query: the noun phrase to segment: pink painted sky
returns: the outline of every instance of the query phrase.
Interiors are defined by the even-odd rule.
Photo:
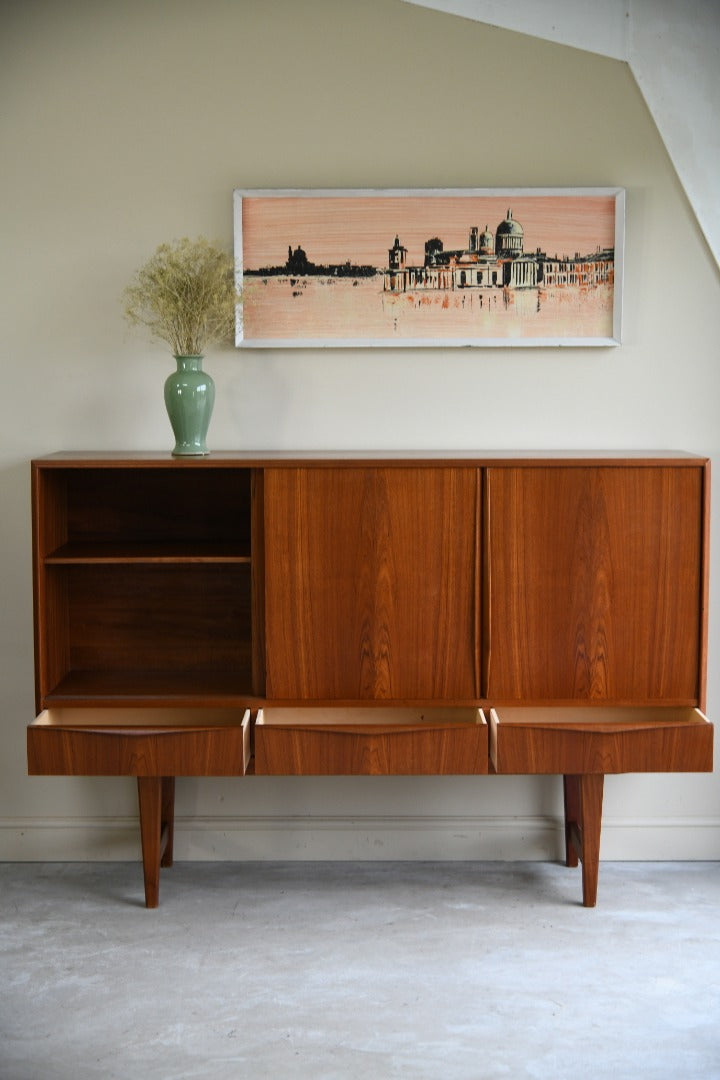
[[[386,267],[389,251],[397,234],[408,251],[409,265],[423,264],[425,241],[438,235],[446,249],[467,248],[470,228],[475,225],[482,231],[487,224],[493,235],[511,207],[514,220],[523,226],[525,251],[534,252],[538,247],[549,255],[585,253],[614,245],[615,199],[612,195],[515,196],[507,194],[499,196],[421,196],[245,197],[242,203],[244,267],[251,269],[285,264],[289,245],[303,247],[309,260],[319,264],[350,262]]]

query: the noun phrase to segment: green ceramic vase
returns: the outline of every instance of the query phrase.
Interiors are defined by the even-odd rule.
[[[177,370],[168,377],[164,386],[164,396],[168,414],[175,438],[174,455],[208,455],[206,438],[215,398],[215,386],[212,377],[202,370],[203,356],[175,356]]]

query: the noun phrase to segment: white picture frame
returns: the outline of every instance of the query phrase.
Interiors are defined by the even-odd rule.
[[[236,319],[236,345],[243,348],[393,347],[484,347],[615,346],[621,343],[625,199],[623,188],[390,189],[307,189],[239,190],[234,191],[234,235],[237,284],[241,294]]]

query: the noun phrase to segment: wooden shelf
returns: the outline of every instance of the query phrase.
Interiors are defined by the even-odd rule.
[[[45,557],[45,565],[148,564],[182,564],[205,563],[242,564],[251,562],[250,553],[235,543],[200,542],[194,541],[129,543],[109,542],[72,542],[62,545]]]
[[[183,671],[175,669],[155,671],[131,670],[69,670],[57,685],[44,696],[47,707],[122,704],[200,704],[210,706],[230,706],[251,705],[258,700],[253,693],[249,660],[246,665],[230,670]]]

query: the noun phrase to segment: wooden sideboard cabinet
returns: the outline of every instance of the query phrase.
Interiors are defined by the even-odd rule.
[[[36,717],[27,730],[30,774],[137,776],[146,904],[157,906],[160,867],[172,864],[175,776],[474,774],[545,773],[563,776],[567,864],[582,863],[584,904],[596,903],[603,783],[609,772],[711,771],[713,728],[704,716],[707,639],[709,464],[706,458],[674,453],[251,454],[238,451],[197,459],[160,454],[64,453],[32,462]]]

